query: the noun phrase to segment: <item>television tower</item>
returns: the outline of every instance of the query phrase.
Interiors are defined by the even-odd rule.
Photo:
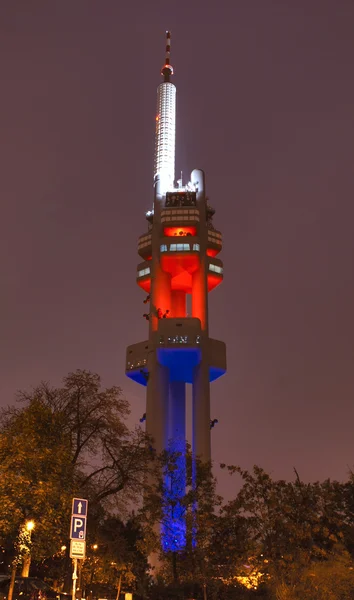
[[[154,449],[159,453],[166,449],[179,450],[182,456],[178,466],[182,483],[176,493],[183,496],[185,464],[183,455],[186,441],[186,384],[192,384],[192,454],[207,463],[211,458],[210,430],[216,420],[211,421],[210,408],[210,383],[226,372],[226,348],[224,343],[209,337],[208,310],[208,293],[223,281],[223,263],[217,256],[222,248],[222,235],[213,225],[214,210],[207,202],[204,171],[197,169],[192,171],[189,183],[183,186],[182,179],[175,184],[176,87],[171,81],[173,70],[170,61],[171,35],[167,31],[165,62],[161,71],[163,78],[157,89],[157,100],[154,167],[154,197],[153,210],[146,212],[147,232],[139,237],[138,252],[143,261],[137,266],[137,282],[147,295],[144,300],[146,308],[143,317],[148,321],[149,331],[148,340],[128,346],[126,358],[126,375],[147,388],[146,415],[146,431],[154,439]],[[178,550],[185,546],[185,525],[182,517],[175,512],[167,532],[162,532],[164,550]],[[187,295],[191,297],[191,314],[187,315]]]

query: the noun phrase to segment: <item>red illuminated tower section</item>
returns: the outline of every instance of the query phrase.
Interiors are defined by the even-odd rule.
[[[156,127],[154,187],[155,188],[153,210],[147,213],[147,232],[139,237],[138,252],[143,261],[137,266],[137,283],[145,292],[145,316],[149,327],[149,339],[127,348],[126,373],[130,378],[147,387],[146,430],[153,437],[155,450],[159,452],[170,447],[175,449],[184,447],[186,438],[186,384],[191,384],[193,389],[192,426],[193,435],[192,444],[193,454],[208,462],[211,458],[210,437],[210,383],[226,372],[226,349],[224,343],[209,337],[208,311],[208,293],[219,285],[223,278],[223,264],[218,255],[222,248],[222,235],[213,225],[214,212],[206,197],[204,171],[194,170],[187,185],[183,186],[181,181],[174,185],[175,106],[176,88],[170,81],[173,70],[169,63],[170,37],[168,32],[165,64],[162,70],[163,81],[158,88]],[[177,534],[172,542],[166,542],[166,547],[173,550],[183,547],[184,534]],[[188,294],[192,298],[187,302]]]

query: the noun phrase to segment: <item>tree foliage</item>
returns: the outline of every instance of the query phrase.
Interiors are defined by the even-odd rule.
[[[249,471],[234,466],[226,467],[232,476],[241,478],[241,490],[226,504],[216,493],[216,482],[210,465],[195,461],[189,446],[167,451],[158,457],[151,449],[151,441],[140,428],[130,431],[125,422],[130,408],[119,387],[103,388],[99,376],[85,370],[67,374],[59,388],[42,383],[32,391],[19,393],[19,404],[2,411],[0,422],[0,543],[20,546],[19,556],[30,547],[32,557],[60,578],[71,573],[60,550],[62,544],[68,545],[68,534],[72,497],[79,496],[89,499],[88,554],[80,575],[83,587],[93,584],[111,585],[118,589],[133,590],[143,597],[152,588],[148,586],[147,557],[156,552],[160,561],[159,580],[168,590],[169,597],[217,598],[221,596],[228,600],[256,595],[273,600],[346,600],[354,597],[354,478],[352,473],[346,483],[331,481],[304,483],[296,471],[293,481],[275,480],[259,466]],[[159,534],[161,527],[169,538],[185,536],[186,545],[161,546]],[[35,530],[23,541],[24,525],[29,518],[35,521]],[[132,508],[141,506],[143,496],[144,502],[137,518],[128,518]],[[162,587],[155,586],[152,593],[157,597],[163,597]],[[175,527],[176,518],[183,525],[180,532]]]
[[[146,495],[142,515],[143,522],[145,526],[145,540],[150,541],[149,554],[153,550],[158,553],[160,562],[159,579],[168,585],[196,586],[202,588],[215,582],[215,572],[211,558],[213,554],[213,534],[217,517],[216,513],[222,500],[216,493],[216,480],[212,475],[211,466],[193,458],[191,448],[187,445],[182,452],[168,450],[155,460],[155,478]],[[169,532],[175,513],[185,525],[185,548],[165,550],[158,533],[163,530],[167,538],[173,536],[174,531]],[[182,483],[185,493],[181,496]]]
[[[140,428],[130,431],[125,422],[130,411],[128,402],[123,396],[120,388],[115,386],[101,390],[101,376],[85,371],[79,370],[64,377],[62,388],[53,388],[44,382],[30,394],[22,393],[20,398],[30,404],[34,400],[38,401],[54,415],[59,417],[62,424],[62,430],[68,440],[71,462],[74,467],[75,487],[79,492],[88,494],[92,502],[99,503],[108,499],[117,499],[117,494],[124,489],[126,502],[127,496],[132,497],[139,491],[146,471],[146,437]]]
[[[64,378],[62,387],[54,388],[43,382],[31,392],[20,392],[19,399],[24,405],[20,407],[10,407],[3,411],[1,418],[0,443],[0,493],[2,500],[0,508],[0,519],[3,523],[1,537],[15,536],[26,518],[35,519],[36,526],[33,536],[33,555],[39,558],[55,552],[67,540],[72,496],[79,495],[90,500],[90,520],[97,518],[107,510],[126,509],[128,503],[141,494],[147,467],[147,447],[145,434],[139,429],[130,432],[125,422],[129,409],[127,401],[123,398],[120,388],[114,387],[102,389],[100,377],[87,371],[78,370]]]
[[[229,467],[230,473],[238,473],[243,481],[243,485],[236,498],[223,507],[220,523],[222,528],[225,551],[221,555],[226,581],[246,576],[242,570],[242,564],[250,573],[258,575],[258,586],[266,585],[276,597],[303,598],[320,598],[325,585],[320,573],[324,570],[332,571],[346,564],[346,573],[345,584],[354,592],[354,587],[350,587],[352,560],[345,548],[346,539],[344,523],[348,523],[345,499],[345,486],[328,480],[322,483],[303,483],[295,470],[295,481],[287,482],[283,480],[273,481],[269,474],[259,467],[254,467],[253,472],[245,471],[237,467]],[[315,583],[317,587],[317,596],[313,596]],[[334,599],[343,597],[332,595]]]
[[[10,410],[3,414],[2,425],[0,436],[0,507],[1,535],[3,543],[9,535],[14,539],[27,519],[34,519],[36,523],[36,543],[34,550],[39,547],[42,554],[51,553],[60,542],[65,517],[70,509],[70,502],[73,491],[73,472],[67,438],[62,426],[61,416],[54,413],[35,398],[24,410]]]
[[[134,515],[125,523],[117,517],[108,516],[97,528],[94,539],[91,533],[91,541],[95,540],[94,544],[88,544],[88,551],[87,558],[83,565],[81,587],[87,592],[99,585],[105,585],[115,589],[119,587],[127,591],[136,591],[141,594],[146,588],[149,580],[148,573],[148,564],[146,556],[139,548],[143,533]]]

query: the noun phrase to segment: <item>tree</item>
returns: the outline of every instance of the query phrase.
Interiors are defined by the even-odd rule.
[[[46,383],[42,383],[30,394],[21,392],[20,399],[30,403],[36,398],[55,415],[59,415],[62,422],[63,431],[69,441],[71,462],[75,469],[75,487],[81,493],[86,493],[94,504],[110,501],[115,505],[119,494],[124,488],[124,505],[140,493],[146,472],[147,458],[146,437],[140,427],[131,432],[124,421],[130,413],[128,401],[123,397],[121,389],[115,386],[101,390],[101,377],[88,371],[78,370],[68,374],[63,381],[64,385],[60,388],[52,388]]]
[[[95,543],[88,543],[88,550],[87,559],[83,564],[81,588],[86,590],[86,595],[91,589],[95,589],[99,584],[115,588],[117,597],[121,589],[133,591],[141,595],[145,595],[149,580],[148,573],[148,563],[146,558],[139,548],[139,543],[142,538],[142,532],[133,514],[130,519],[125,523],[118,518],[109,516],[97,527],[94,539],[91,533],[91,542],[95,539]]]
[[[337,482],[326,481],[322,483],[304,484],[296,472],[295,482],[275,481],[261,468],[255,466],[252,473],[236,467],[229,467],[230,473],[240,473],[244,483],[237,497],[224,507],[222,515],[225,520],[225,527],[232,531],[233,526],[237,529],[241,523],[244,534],[244,548],[238,548],[239,561],[233,577],[240,571],[240,564],[247,564],[252,573],[258,573],[260,582],[266,582],[269,587],[282,585],[285,590],[297,589],[304,577],[310,565],[318,565],[330,560],[335,547],[343,541],[343,519],[344,513],[343,486]],[[232,563],[236,566],[235,553],[229,552],[229,577],[232,571]],[[227,541],[228,548],[237,547],[237,540],[229,537]]]
[[[73,471],[67,437],[63,430],[61,416],[54,413],[36,398],[23,410],[10,409],[3,413],[0,437],[0,502],[1,539],[4,544],[8,537],[15,539],[27,520],[32,518],[36,523],[35,540],[32,552],[34,557],[38,558],[54,552],[60,543],[65,519],[70,509],[70,503],[73,491],[72,480]]]
[[[155,459],[156,472],[154,482],[146,495],[142,515],[145,532],[145,539],[150,542],[149,553],[153,550],[158,552],[160,557],[159,579],[171,586],[180,587],[181,585],[204,590],[215,581],[215,563],[212,559],[213,553],[213,538],[218,508],[222,500],[215,492],[216,481],[211,472],[211,465],[203,463],[193,457],[190,447],[187,444],[185,450],[178,451],[168,450]]]
[[[26,518],[34,519],[36,523],[32,548],[33,556],[39,560],[55,554],[63,543],[67,544],[68,527],[72,497],[79,494],[90,500],[90,514],[87,526],[103,516],[105,511],[126,510],[128,503],[139,498],[143,488],[147,467],[148,453],[145,434],[138,428],[131,432],[124,423],[130,408],[118,387],[102,389],[100,377],[87,371],[78,370],[64,378],[62,387],[54,388],[43,382],[30,393],[21,392],[18,399],[26,404],[22,408],[10,407],[3,411],[1,418],[0,443],[0,493],[2,500],[0,508],[0,518],[4,524],[2,531],[3,540],[8,536],[15,537]]]
[[[303,570],[301,579],[295,584],[290,585],[283,582],[275,586],[275,592],[276,600],[352,600],[354,592],[354,571],[353,562],[348,552],[340,545],[337,545],[328,556],[326,560],[313,563]]]

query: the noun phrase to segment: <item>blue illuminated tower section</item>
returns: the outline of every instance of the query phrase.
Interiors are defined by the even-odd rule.
[[[176,87],[170,80],[174,72],[170,64],[170,33],[167,31],[165,63],[161,72],[164,80],[158,85],[155,141],[153,209],[146,214],[147,230],[139,239],[138,252],[143,261],[137,266],[137,283],[145,291],[143,316],[150,326],[148,340],[127,347],[126,375],[147,388],[146,417],[146,430],[153,438],[155,451],[179,450],[178,477],[166,492],[178,500],[185,492],[186,384],[192,384],[192,455],[206,462],[211,460],[210,433],[211,426],[210,409],[210,383],[226,372],[226,349],[224,343],[209,337],[208,311],[208,293],[220,284],[223,278],[223,264],[218,255],[222,248],[222,235],[213,225],[214,209],[210,206],[206,196],[204,171],[193,169],[189,182],[185,186],[181,180],[175,184],[175,149]],[[186,534],[183,510],[177,501],[173,512],[166,516],[166,524],[162,533],[162,543],[165,550],[180,550],[185,546]],[[190,314],[187,314],[187,298],[190,294]]]

